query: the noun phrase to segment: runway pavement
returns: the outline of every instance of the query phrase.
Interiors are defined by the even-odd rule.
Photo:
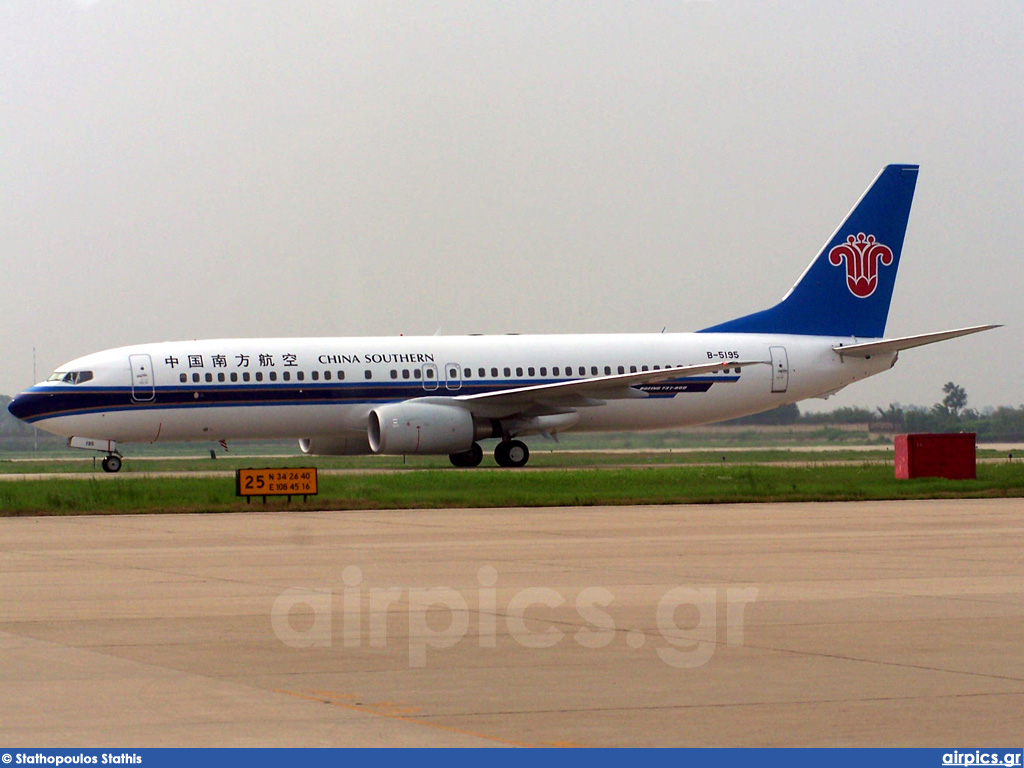
[[[10,746],[364,746],[369,745],[1018,746],[1024,727],[1024,506],[1021,499],[709,506],[165,515],[0,519],[0,742]]]

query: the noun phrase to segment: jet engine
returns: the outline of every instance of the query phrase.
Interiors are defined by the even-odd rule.
[[[368,443],[374,453],[398,455],[411,454],[457,454],[470,450],[475,440],[494,436],[497,428],[489,421],[476,423],[470,411],[457,406],[433,403],[418,403],[413,400],[379,406],[370,412],[368,428]]]

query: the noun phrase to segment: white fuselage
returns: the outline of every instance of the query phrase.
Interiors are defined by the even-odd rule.
[[[90,372],[80,382],[52,380],[35,385],[29,392],[52,403],[29,421],[61,436],[86,436],[124,442],[257,439],[366,437],[368,413],[378,405],[426,397],[453,397],[540,384],[711,362],[725,363],[723,371],[634,388],[637,396],[579,405],[573,430],[599,431],[664,429],[720,421],[827,394],[891,367],[896,353],[865,359],[839,356],[832,346],[859,340],[832,337],[758,334],[692,333],[665,334],[235,339],[168,342],[119,348],[82,357],[59,368],[60,372]],[[727,366],[732,361],[764,361],[738,369]]]

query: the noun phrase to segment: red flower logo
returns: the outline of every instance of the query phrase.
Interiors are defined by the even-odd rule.
[[[856,237],[849,235],[845,243],[836,246],[829,251],[829,262],[834,266],[841,266],[845,258],[847,284],[851,293],[858,298],[866,298],[874,294],[878,281],[878,263],[889,267],[893,262],[895,256],[889,247],[876,241],[874,235],[859,233]]]

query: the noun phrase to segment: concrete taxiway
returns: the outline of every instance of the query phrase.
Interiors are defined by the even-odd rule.
[[[666,745],[691,746],[1018,745],[1024,728],[1024,506],[1020,499],[859,503],[355,512],[261,512],[221,515],[56,517],[0,519],[0,742],[17,746]]]

